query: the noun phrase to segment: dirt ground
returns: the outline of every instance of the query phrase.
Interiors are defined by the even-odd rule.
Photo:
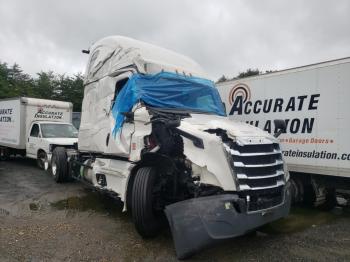
[[[165,230],[160,236],[150,240],[144,240],[136,233],[130,217],[121,211],[122,204],[116,200],[95,192],[79,183],[56,184],[50,176],[36,167],[34,161],[19,158],[4,162],[0,162],[0,261],[162,261],[177,261],[174,250],[169,230]],[[255,234],[234,239],[199,253],[187,261],[289,261],[293,260],[308,261],[350,261],[350,209],[339,207],[331,212],[321,212],[317,210],[294,208],[290,216],[262,228]]]

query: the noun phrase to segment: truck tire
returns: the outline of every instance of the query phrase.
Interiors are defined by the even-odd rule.
[[[308,207],[317,208],[324,211],[329,211],[336,207],[337,206],[337,202],[336,193],[335,189],[330,188],[326,188],[324,199],[322,203],[317,203],[317,197],[315,191],[315,190],[312,185],[305,185],[304,204]]]
[[[66,149],[63,147],[56,147],[53,152],[52,154],[51,163],[51,173],[55,181],[58,183],[66,182],[68,179],[68,167]]]
[[[45,163],[47,160],[47,154],[43,151],[42,150],[40,151],[39,152],[37,156],[37,165],[39,168],[44,170],[45,168]]]
[[[325,211],[329,211],[335,208],[336,207],[338,203],[336,194],[336,190],[333,188],[327,188],[326,196],[326,200],[325,201],[320,207],[321,209]]]
[[[0,147],[0,161],[5,161],[9,159],[10,155],[8,148],[4,147]]]
[[[161,219],[159,215],[154,211],[153,204],[154,203],[153,190],[157,177],[156,169],[153,167],[141,167],[137,172],[135,176],[132,193],[132,217],[137,231],[142,237],[147,238],[155,236],[159,232],[161,223]]]

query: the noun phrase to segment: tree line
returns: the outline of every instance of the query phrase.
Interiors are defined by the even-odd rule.
[[[57,74],[52,71],[48,71],[46,72],[42,71],[36,74],[36,77],[33,77],[28,74],[24,73],[20,66],[16,63],[9,65],[0,61],[0,99],[23,96],[30,97],[66,101],[73,103],[73,110],[80,113],[84,90],[83,83],[83,75],[80,73],[70,76],[63,74]],[[250,69],[250,68],[245,71],[239,73],[236,77],[228,78],[224,75],[218,79],[216,83],[257,75],[264,73],[271,73],[271,70],[263,72],[258,69]]]
[[[68,101],[73,103],[73,111],[80,112],[83,96],[83,77],[81,73],[70,76],[63,74],[58,74],[51,71],[43,72],[45,71],[38,72],[34,78],[28,74],[24,73],[20,66],[16,63],[12,65],[7,65],[9,64],[0,61],[0,99],[23,96],[30,97],[55,100]]]
[[[229,78],[224,75],[223,75],[218,79],[216,83],[224,82],[226,81],[239,79],[257,75],[270,73],[275,72],[275,70],[271,70],[261,71],[257,68],[255,69],[250,68],[245,71],[241,72],[236,76],[232,78]]]

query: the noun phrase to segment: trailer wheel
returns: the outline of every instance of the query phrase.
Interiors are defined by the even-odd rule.
[[[142,167],[136,173],[133,185],[132,196],[132,217],[137,231],[141,236],[146,238],[155,236],[159,232],[161,223],[161,216],[155,211],[154,206],[155,199],[154,198],[154,187],[157,177],[157,173],[155,167]]]
[[[329,211],[336,207],[337,203],[336,193],[335,189],[331,188],[325,188],[324,192],[322,196],[321,201],[319,201],[317,197],[316,190],[312,185],[305,185],[304,191],[305,189],[304,200],[304,204],[309,207],[315,207],[321,210],[328,211]]]
[[[320,207],[321,209],[325,211],[329,211],[333,209],[337,206],[338,202],[337,201],[336,192],[334,188],[327,188],[326,191],[326,197],[325,201]]]
[[[40,150],[37,156],[37,164],[40,169],[45,169],[45,163],[47,160],[47,155],[44,151]]]
[[[7,148],[3,147],[1,147],[0,150],[0,159],[1,161],[5,161],[9,159],[10,155],[9,150]]]
[[[66,149],[63,147],[56,147],[53,152],[52,154],[51,163],[51,173],[54,179],[57,183],[61,183],[67,181],[68,179],[68,167]]]

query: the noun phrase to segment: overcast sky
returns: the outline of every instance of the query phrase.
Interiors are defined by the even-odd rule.
[[[81,54],[81,49],[88,48],[94,41],[109,35],[124,35],[165,47],[194,58],[215,80],[223,74],[231,77],[248,68],[271,69],[275,70],[338,58],[350,56],[350,1],[345,0],[329,1],[284,1],[278,0],[272,1],[198,0],[122,0],[105,1],[69,0],[0,0],[0,61],[20,64],[25,72],[33,74],[42,70],[52,70],[59,73],[71,74],[84,71],[87,55]]]

